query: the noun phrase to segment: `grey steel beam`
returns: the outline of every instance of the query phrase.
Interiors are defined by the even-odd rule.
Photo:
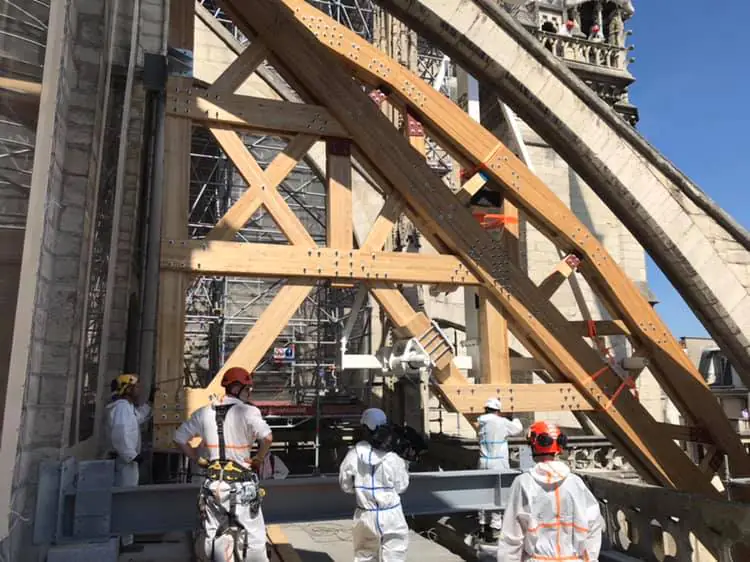
[[[40,472],[40,493],[37,499],[37,517],[35,521],[34,537],[36,545],[105,538],[114,535],[187,531],[199,528],[197,501],[200,484],[166,484],[104,490],[103,484],[113,473],[113,461],[90,461],[79,463],[77,469],[71,469],[69,460],[64,471],[51,465],[44,465]],[[406,515],[437,515],[482,510],[500,510],[504,508],[510,486],[517,473],[501,474],[485,470],[413,473],[409,488],[401,498]],[[262,507],[266,523],[286,523],[341,519],[352,516],[355,505],[354,497],[341,492],[336,476],[263,481],[262,487],[267,491]],[[70,483],[70,472],[78,472],[78,485]],[[78,521],[84,515],[96,515],[97,521]],[[96,506],[92,505],[94,489],[99,493]],[[64,473],[67,482],[60,485],[59,480]],[[56,505],[58,509],[54,517],[50,512]]]

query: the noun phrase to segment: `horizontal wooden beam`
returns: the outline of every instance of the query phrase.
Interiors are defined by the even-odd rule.
[[[491,398],[500,398],[504,412],[582,411],[589,411],[593,409],[591,405],[572,384],[562,383],[550,383],[546,384],[507,384],[503,385],[487,384],[454,386],[446,385],[439,385],[440,392],[463,414],[474,414],[483,413],[486,401]]]
[[[368,252],[357,250],[339,250],[327,248],[311,248],[272,244],[256,244],[228,241],[166,240],[162,242],[161,267],[166,270],[205,274],[256,277],[293,277],[362,280],[380,280],[397,283],[433,284],[438,283],[470,284],[477,285],[479,280],[454,256],[428,255],[394,252]]]
[[[294,136],[300,133],[327,137],[348,138],[348,134],[324,107],[233,94],[210,97],[203,97],[199,91],[193,89],[170,93],[167,98],[167,115],[177,117],[188,118],[211,127],[228,127],[250,131],[283,136]]]

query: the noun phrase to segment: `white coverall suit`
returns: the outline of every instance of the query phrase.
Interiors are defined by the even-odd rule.
[[[409,529],[404,516],[399,496],[409,487],[409,476],[406,461],[393,452],[386,452],[373,448],[368,442],[362,441],[347,453],[340,467],[339,480],[341,489],[346,493],[355,494],[357,505],[354,516],[353,538],[354,548],[354,562],[402,562],[406,560],[407,554]]]
[[[478,469],[488,469],[502,472],[510,470],[509,459],[508,437],[520,434],[523,430],[522,422],[517,419],[510,420],[494,413],[486,413],[478,418],[479,426],[479,435],[480,455]],[[490,513],[490,528],[498,532],[502,526],[502,515],[498,510]],[[479,512],[479,522],[482,526],[487,524],[487,512]]]
[[[141,452],[141,430],[140,426],[148,420],[151,414],[151,408],[147,403],[137,407],[127,399],[118,399],[106,405],[106,419],[111,448],[117,455],[115,462],[115,487],[129,487],[138,486],[139,480],[139,464],[134,460]],[[123,535],[121,539],[122,546],[127,546],[133,543],[133,535]]]
[[[259,490],[257,484],[252,482],[230,482],[205,478],[199,498],[199,506],[203,528],[202,545],[206,560],[213,562],[267,562],[265,523],[261,508],[254,512],[251,504]],[[226,460],[246,469],[250,468],[251,454],[254,443],[267,437],[272,432],[258,409],[232,396],[225,396],[216,405],[231,405],[225,416],[223,427]],[[177,443],[186,444],[195,437],[202,438],[202,447],[209,452],[210,461],[220,458],[220,442],[215,408],[212,404],[199,409],[176,430],[174,439]],[[232,522],[231,532],[224,532]]]
[[[539,462],[531,469],[516,478],[511,488],[498,549],[498,562],[544,562],[555,561],[578,562],[597,562],[601,547],[602,519],[598,501],[577,475],[571,474],[568,465],[559,461]]]
[[[286,479],[290,471],[284,462],[277,456],[269,453],[265,458],[259,475],[262,480],[275,479]]]

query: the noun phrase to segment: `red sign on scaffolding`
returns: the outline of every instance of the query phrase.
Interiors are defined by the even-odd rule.
[[[282,347],[273,347],[273,358],[274,362],[294,362],[296,357],[295,352],[295,344],[289,344],[288,346]]]

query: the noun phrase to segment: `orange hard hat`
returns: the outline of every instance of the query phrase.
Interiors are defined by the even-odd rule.
[[[222,387],[226,387],[234,383],[238,383],[247,386],[252,384],[252,375],[244,368],[235,366],[228,369],[224,374],[222,378]]]
[[[537,421],[530,426],[528,432],[528,440],[532,448],[532,454],[536,456],[547,455],[554,455],[562,452],[567,443],[567,436],[561,432],[560,428],[554,423],[543,421]]]

